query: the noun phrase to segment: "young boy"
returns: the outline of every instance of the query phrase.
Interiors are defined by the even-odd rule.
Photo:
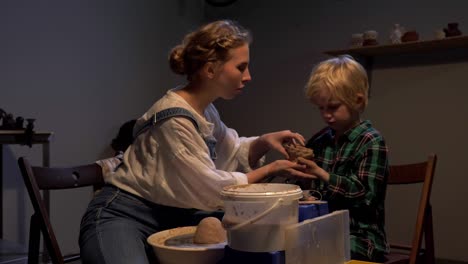
[[[388,249],[384,227],[384,204],[388,172],[387,148],[383,138],[378,131],[373,128],[370,121],[361,121],[361,114],[366,108],[368,100],[368,81],[366,72],[363,67],[350,56],[340,56],[320,63],[313,70],[306,86],[306,95],[318,108],[327,126],[312,137],[308,142],[306,146],[313,149],[315,156],[312,161],[300,158],[298,162],[307,165],[307,172],[318,178],[302,188],[320,190],[324,199],[328,201],[330,210],[348,209],[350,213],[351,259],[379,262],[383,262]]]

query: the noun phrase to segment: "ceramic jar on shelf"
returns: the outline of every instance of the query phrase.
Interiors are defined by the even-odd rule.
[[[378,45],[378,41],[377,40],[378,36],[378,32],[374,30],[367,30],[369,31],[365,31],[363,35],[363,46],[367,46]]]
[[[394,24],[393,28],[390,34],[390,42],[393,44],[398,44],[402,42],[401,37],[402,39],[403,34],[405,33],[405,29],[399,24]]]
[[[458,27],[458,23],[454,23],[456,22],[452,23],[448,23],[447,28],[444,28],[445,36],[447,37],[460,36],[462,34]]]

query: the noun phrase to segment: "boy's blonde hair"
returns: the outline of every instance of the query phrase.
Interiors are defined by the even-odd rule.
[[[326,60],[318,64],[312,71],[308,82],[306,86],[306,95],[308,99],[312,101],[315,95],[322,91],[328,92],[331,98],[339,100],[352,109],[359,111],[363,111],[367,105],[368,101],[368,91],[369,87],[367,74],[363,66],[356,61],[350,55],[343,55],[338,57]],[[363,94],[363,105],[357,105],[357,94]]]

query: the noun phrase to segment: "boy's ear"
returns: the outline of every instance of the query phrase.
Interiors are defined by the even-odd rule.
[[[364,95],[361,93],[357,93],[356,96],[356,102],[357,104],[365,102],[364,101]]]
[[[357,107],[360,111],[364,111],[365,101],[365,99],[364,94],[360,93],[359,92],[356,96],[356,100],[355,103]]]

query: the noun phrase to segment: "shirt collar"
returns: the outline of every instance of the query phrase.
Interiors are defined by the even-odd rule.
[[[214,124],[208,121],[205,117],[200,115],[188,102],[175,92],[176,90],[181,89],[181,86],[176,87],[176,88],[168,90],[166,94],[172,100],[176,101],[179,106],[184,108],[188,110],[193,114],[197,121],[199,126],[200,131],[203,135],[204,136],[208,136],[212,134],[214,129]],[[210,107],[209,105],[205,111],[206,113]]]
[[[350,142],[354,141],[360,135],[365,131],[369,129],[372,125],[370,121],[368,120],[364,120],[366,121],[363,121],[358,125],[350,129],[343,134],[343,138],[345,138]],[[335,131],[333,129],[329,128],[328,129],[325,133],[325,135],[329,141],[333,141],[335,135]]]
[[[351,129],[345,132],[344,135],[350,141],[354,141],[358,136],[362,134],[372,126],[371,122],[368,120],[364,120],[366,121],[363,121],[358,125]]]

